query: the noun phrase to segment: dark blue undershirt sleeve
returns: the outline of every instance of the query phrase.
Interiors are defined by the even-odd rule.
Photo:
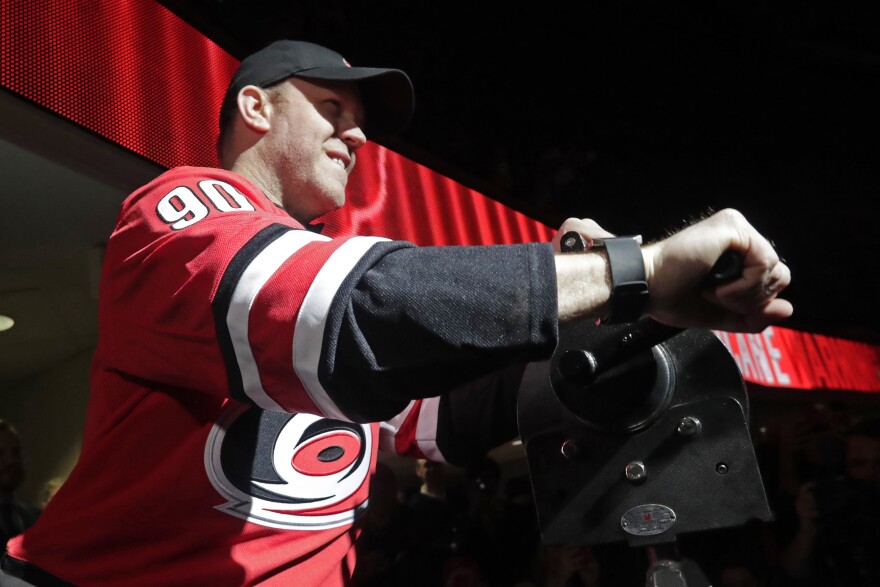
[[[356,421],[380,421],[394,416],[412,399],[441,395],[513,364],[545,359],[553,353],[558,337],[556,277],[552,249],[548,243],[468,247],[418,247],[396,241],[375,245],[338,289],[326,328],[318,377],[339,406]]]
[[[501,370],[471,382],[442,396],[439,403],[436,437],[437,446],[445,459],[452,464],[465,467],[482,457],[491,450],[517,437],[519,433],[517,423],[517,397],[526,364],[514,364]]]

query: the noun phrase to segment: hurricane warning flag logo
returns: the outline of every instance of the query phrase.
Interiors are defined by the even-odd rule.
[[[229,514],[265,526],[295,530],[324,529],[349,524],[367,510],[366,490],[362,502],[352,504],[351,498],[367,483],[372,449],[369,426],[322,418],[312,415],[264,411],[257,408],[230,404],[210,432],[205,451],[205,467],[212,485],[228,501],[214,507]]]

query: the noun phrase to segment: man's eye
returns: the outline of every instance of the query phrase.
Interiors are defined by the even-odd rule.
[[[334,100],[325,100],[324,105],[325,111],[332,114],[339,114],[342,109],[341,102]]]

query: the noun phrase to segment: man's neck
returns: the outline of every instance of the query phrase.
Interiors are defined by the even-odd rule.
[[[282,206],[280,184],[274,174],[270,173],[262,166],[250,163],[250,159],[243,153],[227,170],[243,177],[252,183],[258,188],[271,200],[277,205]]]

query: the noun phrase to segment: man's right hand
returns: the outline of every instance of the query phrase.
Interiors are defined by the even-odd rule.
[[[769,325],[789,317],[793,312],[792,304],[777,296],[790,282],[790,269],[781,261],[770,243],[737,210],[725,209],[687,227],[667,238],[642,247],[650,295],[646,313],[657,321],[680,328],[700,327],[735,332],[760,332]],[[610,309],[611,281],[607,258],[601,251],[581,255],[557,254],[556,261],[560,321],[604,317]],[[709,289],[704,286],[704,280],[720,257],[729,250],[736,251],[744,261],[741,277]],[[590,239],[607,237],[613,235],[590,219],[568,219],[552,241],[558,253],[560,236],[571,229]]]
[[[658,242],[643,247],[650,297],[647,313],[655,320],[678,327],[703,327],[735,332],[760,332],[769,325],[789,317],[793,311],[792,304],[777,296],[790,282],[790,270],[779,258],[769,241],[764,237],[736,210],[725,209]],[[729,249],[739,253],[743,260],[743,272],[739,278],[711,289],[701,288],[701,283],[719,257]]]

